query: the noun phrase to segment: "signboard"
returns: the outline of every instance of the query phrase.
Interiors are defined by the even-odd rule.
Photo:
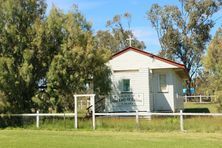
[[[144,103],[144,95],[142,94],[121,94],[117,95],[111,95],[111,103],[117,105],[143,105]]]

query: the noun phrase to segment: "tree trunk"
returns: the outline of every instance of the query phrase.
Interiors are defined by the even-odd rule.
[[[192,80],[190,76],[189,78],[186,82],[187,89],[186,94],[188,96],[192,95],[191,94],[191,89],[190,91],[191,87],[191,82]]]

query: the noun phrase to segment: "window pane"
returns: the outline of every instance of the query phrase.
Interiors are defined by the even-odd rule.
[[[159,76],[160,90],[161,91],[166,91],[167,87],[166,78],[166,74],[160,74]]]
[[[123,91],[130,91],[130,80],[128,79],[123,79]]]

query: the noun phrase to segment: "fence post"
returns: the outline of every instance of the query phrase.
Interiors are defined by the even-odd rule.
[[[200,94],[200,103],[202,103],[202,96]]]
[[[180,129],[183,133],[184,130],[183,123],[183,112],[184,111],[180,110]]]
[[[66,120],[65,113],[64,111],[64,117],[63,115],[64,122],[64,126],[66,130]]]
[[[187,95],[185,95],[185,102],[187,103],[188,102],[187,97]]]
[[[138,110],[136,110],[136,121],[137,127],[139,124],[139,117]]]
[[[92,119],[93,125],[93,129],[94,131],[96,127],[96,123],[95,119],[96,121],[95,116],[95,96],[91,96],[90,98],[92,105],[91,103],[92,107]]]
[[[78,125],[77,119],[78,121],[77,110],[77,96],[75,94],[74,99],[74,104],[75,102],[74,108],[75,106],[74,111],[75,112],[74,119],[74,125],[75,129],[79,128],[78,127],[77,123]]]
[[[39,128],[39,110],[37,110],[36,117],[36,127]]]

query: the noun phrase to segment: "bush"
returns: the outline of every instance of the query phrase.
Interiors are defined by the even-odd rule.
[[[218,112],[222,112],[222,91],[217,91],[215,94],[216,100],[218,103],[218,108],[217,106]]]

